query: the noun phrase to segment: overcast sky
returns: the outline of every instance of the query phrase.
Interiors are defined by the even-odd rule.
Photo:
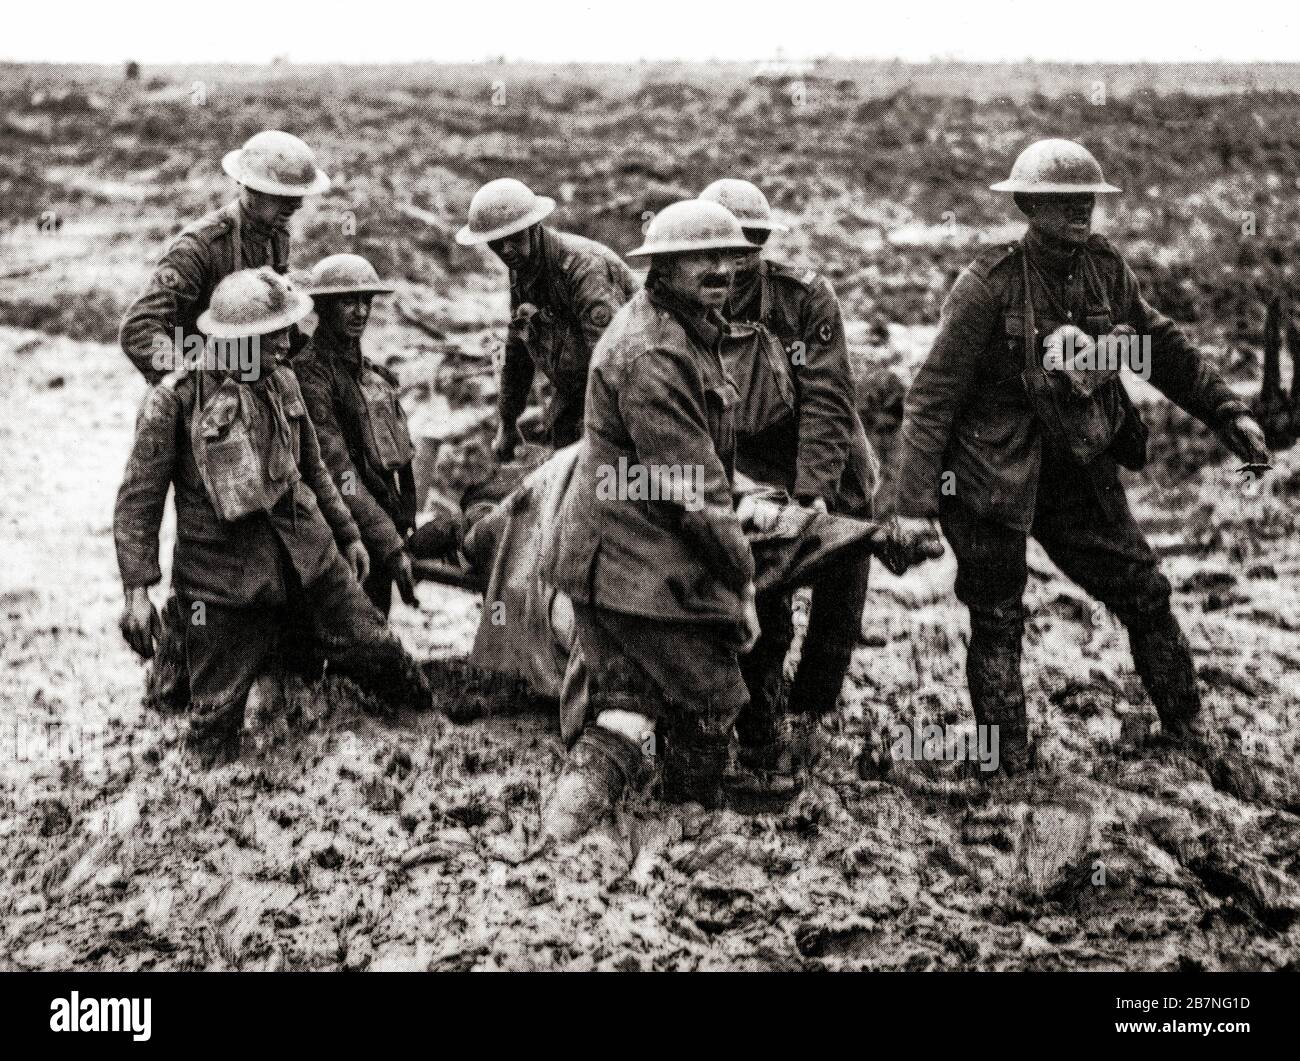
[[[966,3],[889,0],[886,5],[848,0],[761,0],[722,4],[691,0],[616,0],[600,4],[576,0],[465,0],[417,3],[325,0],[290,6],[271,0],[138,0],[134,3],[10,0],[0,23],[0,60],[118,63],[129,57],[147,63],[265,62],[278,55],[297,62],[477,61],[493,56],[540,61],[634,62],[639,59],[766,59],[782,48],[787,58],[826,56],[877,58],[1108,62],[1216,60],[1241,61],[1300,61],[1300,3],[1256,0],[1140,4],[1132,0],[970,0]]]

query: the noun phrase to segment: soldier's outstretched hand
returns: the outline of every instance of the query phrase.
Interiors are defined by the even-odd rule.
[[[744,612],[743,619],[743,626],[740,633],[740,640],[737,645],[737,650],[740,655],[746,655],[753,649],[761,634],[761,629],[756,607],[756,597],[754,584],[750,582],[746,588],[743,597]]]
[[[499,427],[491,447],[492,454],[500,463],[508,463],[513,460],[516,449],[522,441],[519,431],[513,427],[508,430],[504,424]]]
[[[898,577],[914,565],[943,555],[943,544],[936,520],[929,518],[895,517],[884,526],[877,542],[876,554],[891,572]]]
[[[118,623],[122,634],[133,651],[143,659],[148,660],[154,656],[155,645],[161,638],[161,620],[149,597],[146,587],[137,587],[126,591],[123,610]]]
[[[408,606],[415,606],[419,603],[415,591],[415,581],[410,557],[405,549],[399,549],[387,560],[386,565],[402,599]]]
[[[753,494],[744,494],[737,504],[736,513],[743,530],[759,533],[768,533],[776,527],[781,513],[781,507],[769,499]]]
[[[344,557],[351,567],[359,583],[364,583],[369,574],[369,556],[365,545],[359,540],[348,545],[344,552]]]
[[[1242,413],[1220,430],[1219,435],[1226,447],[1246,464],[1253,466],[1267,466],[1271,464],[1271,458],[1262,428],[1254,418]]]

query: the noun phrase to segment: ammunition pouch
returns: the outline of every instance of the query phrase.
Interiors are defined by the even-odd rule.
[[[368,459],[374,467],[386,473],[396,471],[411,463],[415,453],[406,418],[395,389],[387,380],[370,366],[363,362],[360,380],[360,390],[366,409],[364,436]]]
[[[277,398],[269,401],[271,414],[259,406],[249,386],[227,378],[207,399],[203,399],[201,382],[190,425],[192,451],[209,500],[220,520],[231,522],[272,508],[300,477],[296,453],[296,438],[288,420],[306,417],[306,408],[292,370],[281,368],[266,387],[275,389]],[[280,423],[275,400],[282,408],[285,422]]]
[[[1147,431],[1116,372],[1087,394],[1080,394],[1067,373],[1047,371],[1037,348],[1037,328],[1029,278],[1027,254],[1021,249],[1023,317],[1009,311],[1004,318],[1009,342],[1019,331],[1024,353],[1021,383],[1036,417],[1049,440],[1081,466],[1086,466],[1107,450],[1123,466],[1135,471],[1145,465]],[[1089,335],[1110,332],[1111,320],[1107,309],[1101,309],[1085,318]]]

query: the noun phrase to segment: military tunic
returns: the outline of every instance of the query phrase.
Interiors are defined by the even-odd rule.
[[[498,402],[502,421],[513,424],[525,407],[536,368],[551,382],[554,392],[546,417],[550,444],[556,448],[573,443],[581,436],[588,367],[596,345],[616,313],[638,289],[637,281],[623,260],[609,248],[591,240],[539,226],[537,256],[526,271],[511,270],[510,285],[512,328],[504,353]],[[525,320],[520,315],[522,306],[533,306],[538,312]]]
[[[203,373],[174,374],[149,392],[137,422],[133,447],[115,505],[114,534],[123,588],[149,587],[161,579],[158,536],[169,486],[173,487],[177,529],[171,577],[182,614],[192,708],[191,735],[198,744],[238,732],[248,691],[290,625],[310,627],[321,651],[338,670],[385,697],[416,708],[425,686],[417,668],[357,584],[340,549],[360,540],[357,527],[329,477],[304,402],[291,389],[281,405],[290,430],[289,447],[298,475],[270,509],[229,521],[220,518],[210,499],[194,451],[190,429]],[[264,410],[267,398],[255,397]]]
[[[735,388],[725,376],[718,351],[722,321],[684,303],[664,288],[640,292],[620,311],[593,353],[583,446],[572,486],[559,515],[560,530],[542,566],[546,581],[572,598],[590,678],[591,703],[617,703],[640,688],[640,713],[657,716],[665,703],[725,731],[747,698],[732,645],[743,617],[742,593],[755,576],[753,558],[732,504]],[[691,477],[691,495],[644,498],[623,490],[612,495],[600,487],[618,468],[680,469]]]
[[[370,413],[362,387],[362,371],[378,376],[391,390],[391,401],[395,403],[397,380],[389,371],[362,357],[359,342],[325,333],[319,327],[307,345],[292,361],[318,438],[321,455],[356,523],[371,558],[371,572],[365,588],[378,608],[386,614],[391,603],[392,580],[384,566],[403,546],[407,535],[414,529],[417,502],[412,468],[409,461],[397,470],[385,470],[365,442]]]
[[[799,271],[764,259],[748,289],[734,292],[724,312],[730,320],[763,323],[781,343],[791,373],[794,401],[789,416],[754,436],[738,428],[737,467],[756,481],[784,487],[797,501],[823,499],[832,510],[853,514],[869,513],[877,479],[876,463],[857,411],[855,383],[839,304],[828,282],[811,271]]]
[[[1201,707],[1189,648],[1170,606],[1170,585],[1130,511],[1112,451],[1104,451],[1083,466],[1073,457],[1067,441],[1044,429],[1020,375],[1026,371],[1024,277],[1027,272],[1036,326],[1031,351],[1043,351],[1043,337],[1062,325],[1075,324],[1094,337],[1125,323],[1150,341],[1150,381],[1171,399],[1212,428],[1248,411],[1211,364],[1197,352],[1179,328],[1146,301],[1134,273],[1111,243],[1097,234],[1069,253],[1052,252],[1031,231],[1019,245],[987,251],[960,276],[944,307],[939,334],[906,399],[897,511],[908,517],[939,516],[958,563],[956,594],[971,612],[967,679],[977,723],[1001,726],[1005,760],[1024,759],[1027,725],[1020,662],[1025,614],[1026,542],[1031,533],[1065,574],[1106,605],[1126,627],[1137,672],[1166,726],[1192,718]],[[947,473],[952,489],[941,487]]]
[[[241,269],[269,266],[282,275],[287,272],[291,239],[286,229],[262,225],[234,201],[186,226],[159,261],[144,291],[126,311],[119,332],[119,342],[126,355],[151,384],[158,383],[164,375],[180,366],[187,339],[202,340],[196,319],[208,308],[213,292],[223,278]],[[178,334],[182,348],[177,350]]]
[[[953,497],[994,521],[1026,532],[1031,526],[1039,487],[1043,435],[1020,379],[1025,364],[1022,343],[1025,324],[1020,247],[991,248],[962,273],[943,307],[939,333],[906,398],[897,500],[900,516],[937,517],[946,498]],[[1150,341],[1150,382],[1190,414],[1214,429],[1248,411],[1209,361],[1198,352],[1178,326],[1146,301],[1136,276],[1115,247],[1096,233],[1072,256],[1051,255],[1030,232],[1026,237],[1031,262],[1030,279],[1037,322],[1035,350],[1043,350],[1041,339],[1062,324],[1075,324],[1094,337],[1124,323]],[[1105,454],[1090,465],[1089,477],[1103,496],[1118,489],[1113,460]],[[953,490],[942,491],[943,472],[952,471]]]

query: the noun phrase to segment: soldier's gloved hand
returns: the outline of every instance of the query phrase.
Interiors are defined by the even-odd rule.
[[[359,540],[348,545],[344,551],[344,557],[354,571],[358,583],[364,583],[369,574],[369,556],[365,545]]]
[[[1271,465],[1271,458],[1262,428],[1254,418],[1246,414],[1241,414],[1219,430],[1219,436],[1227,448],[1247,465],[1266,466]]]
[[[772,501],[753,494],[744,494],[737,504],[736,511],[742,530],[763,533],[770,532],[776,525],[780,517],[781,507]]]
[[[161,620],[149,597],[146,587],[136,587],[125,592],[124,605],[119,624],[122,634],[133,651],[143,659],[148,660],[154,656],[155,643],[161,639]]]
[[[934,518],[895,517],[886,525],[884,544],[876,553],[894,575],[901,575],[912,565],[942,556],[943,545],[937,522]]]
[[[737,643],[737,651],[739,655],[746,655],[753,649],[759,638],[761,631],[756,606],[756,598],[754,585],[751,581],[747,586],[742,596],[743,608],[743,627],[741,633],[741,639]]]
[[[398,549],[386,561],[386,568],[397,588],[402,600],[409,606],[416,606],[418,601],[415,591],[415,582],[411,559],[405,549]]]
[[[493,456],[502,463],[506,463],[512,460],[516,449],[522,442],[522,438],[516,426],[501,424],[491,446]]]
[[[532,320],[539,312],[538,307],[531,303],[524,302],[520,304],[516,309],[508,326],[507,335],[507,344],[526,343],[529,335]]]

